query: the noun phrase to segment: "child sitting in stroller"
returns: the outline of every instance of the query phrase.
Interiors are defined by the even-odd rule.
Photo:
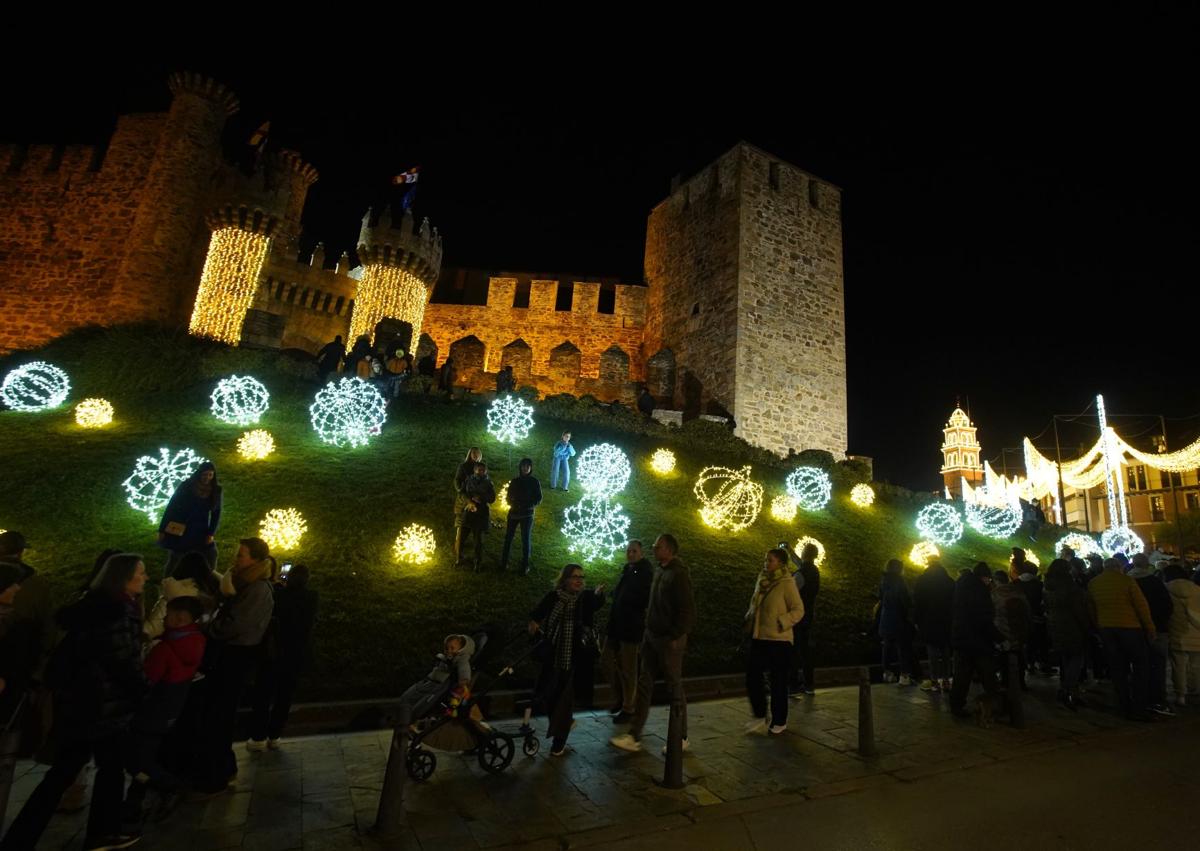
[[[462,634],[452,634],[445,637],[442,653],[437,654],[437,662],[431,671],[422,679],[408,688],[400,697],[399,718],[401,725],[409,726],[426,715],[443,700],[455,704],[468,696],[472,676],[471,658],[477,648],[473,637]]]

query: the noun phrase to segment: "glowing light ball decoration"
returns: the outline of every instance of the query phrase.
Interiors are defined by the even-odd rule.
[[[658,449],[653,454],[651,460],[651,467],[654,472],[665,475],[673,471],[676,464],[676,459],[675,455],[672,451],[665,449]]]
[[[1144,544],[1140,537],[1127,526],[1117,526],[1106,530],[1102,533],[1100,545],[1104,553],[1111,556],[1119,552],[1124,553],[1127,557],[1144,552]]]
[[[267,543],[272,550],[290,550],[298,546],[307,529],[307,523],[299,511],[294,508],[274,509],[267,512],[259,526],[259,537]]]
[[[417,565],[425,564],[431,561],[436,548],[436,544],[433,532],[430,528],[413,523],[401,530],[393,545],[393,555],[399,561]]]
[[[69,378],[63,370],[48,363],[38,361],[21,366],[9,372],[0,385],[0,400],[11,410],[29,412],[54,409],[66,400],[70,390]]]
[[[832,490],[832,481],[826,472],[816,467],[799,467],[787,476],[785,487],[787,491],[797,502],[800,507],[807,511],[817,511],[823,509],[830,501]]]
[[[233,227],[223,227],[213,231],[189,325],[189,333],[195,336],[211,338],[234,345],[240,342],[244,320],[258,287],[259,277],[269,246],[268,237]]]
[[[794,520],[798,510],[798,505],[796,501],[792,496],[785,494],[780,494],[773,498],[770,508],[770,512],[772,517],[778,520],[786,522],[790,522]]]
[[[763,487],[750,479],[751,467],[746,466],[738,470],[715,466],[703,469],[693,488],[694,494],[701,503],[700,515],[704,523],[710,527],[736,532],[746,528],[753,523],[762,509]]]
[[[576,464],[575,475],[585,493],[596,497],[607,498],[619,493],[627,484],[631,474],[631,468],[628,458],[623,451],[611,444],[603,443],[589,447],[581,453]]]
[[[937,558],[940,554],[938,547],[930,541],[922,540],[915,544],[912,548],[909,554],[909,560],[915,565],[919,567],[927,567],[929,563],[933,558]]]
[[[961,538],[964,528],[962,520],[957,510],[947,502],[935,502],[920,510],[915,526],[922,537],[940,546],[951,546]]]
[[[805,546],[810,544],[816,547],[817,554],[814,560],[814,565],[820,567],[823,563],[825,559],[826,553],[825,547],[820,541],[813,537],[806,535],[798,539],[795,545],[794,551],[797,555],[801,555]]]
[[[111,423],[113,419],[114,411],[113,406],[106,400],[99,398],[87,398],[78,403],[75,408],[75,420],[78,425],[84,428],[100,428]]]
[[[867,508],[872,506],[875,499],[875,493],[869,484],[861,483],[853,487],[850,494],[850,501],[860,508]]]
[[[1091,555],[1104,555],[1096,540],[1084,534],[1077,532],[1071,532],[1061,537],[1055,546],[1055,552],[1060,553],[1063,546],[1070,547],[1078,558],[1085,559]]]
[[[510,395],[496,398],[487,410],[487,432],[498,441],[516,445],[525,439],[534,424],[532,407],[516,396]]]
[[[269,407],[269,393],[264,385],[252,377],[235,375],[219,381],[211,395],[211,411],[214,417],[223,422],[236,425],[256,424]]]
[[[1026,562],[1035,566],[1036,567],[1040,567],[1041,563],[1035,553],[1030,550],[1024,550]]]
[[[160,448],[158,456],[143,456],[137,459],[133,473],[123,483],[129,505],[134,509],[145,513],[152,522],[156,522],[179,484],[188,479],[205,459],[189,448],[172,453],[168,448]]]
[[[1023,521],[1022,512],[1009,506],[994,506],[967,504],[965,511],[967,524],[976,531],[990,538],[1001,540],[1011,537],[1020,527]]]
[[[247,460],[262,460],[269,456],[275,450],[275,443],[273,437],[268,431],[257,429],[244,433],[239,440],[237,446],[240,455]]]
[[[568,542],[568,549],[574,553],[578,553],[583,561],[591,561],[600,558],[610,558],[614,552],[624,549],[628,543],[627,536],[630,520],[619,504],[613,504],[606,498],[586,494],[578,503],[565,509],[562,531]]]
[[[326,386],[318,392],[309,410],[313,427],[322,441],[340,447],[348,445],[354,447],[367,445],[371,437],[379,434],[386,419],[386,403],[382,395],[367,381],[356,377],[342,379]]]

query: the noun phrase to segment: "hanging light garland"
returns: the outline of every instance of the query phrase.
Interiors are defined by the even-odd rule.
[[[434,534],[430,528],[414,523],[401,530],[393,545],[393,554],[396,560],[416,565],[426,564],[431,560],[436,549],[436,544]]]
[[[78,425],[84,428],[100,428],[112,423],[114,414],[113,406],[107,400],[100,398],[87,398],[78,403],[75,408],[75,420]]]
[[[63,370],[48,363],[39,361],[23,365],[9,372],[0,385],[0,399],[9,409],[24,412],[31,412],[54,409],[64,403],[70,391],[69,378]]]
[[[794,520],[798,511],[798,504],[794,497],[787,494],[781,494],[774,497],[771,502],[770,511],[772,517],[783,522],[790,522]]]
[[[869,484],[861,483],[856,485],[851,489],[850,498],[851,502],[861,508],[867,508],[872,506],[875,500],[875,492]]]
[[[309,410],[313,427],[322,441],[340,447],[346,445],[355,447],[367,445],[371,437],[380,434],[386,418],[386,403],[380,392],[364,380],[356,377],[342,379],[326,386],[318,392]]]
[[[409,323],[412,329],[412,340],[417,340],[420,334],[428,295],[424,284],[415,275],[403,269],[378,263],[371,263],[365,267],[357,287],[347,343],[349,345],[360,336],[374,337],[375,327],[384,317],[395,319]]]
[[[240,343],[244,320],[258,287],[259,279],[270,241],[267,237],[235,227],[227,227],[213,231],[189,327],[189,333],[195,336],[211,338],[233,345]]]
[[[211,395],[211,412],[214,417],[225,423],[244,426],[257,423],[269,407],[269,393],[264,385],[254,377],[233,375],[218,382]]]
[[[832,481],[825,471],[815,467],[799,467],[787,476],[785,483],[786,490],[797,502],[800,507],[807,511],[817,511],[823,509],[830,501],[832,490]]]
[[[267,458],[275,450],[275,443],[272,435],[268,431],[257,429],[244,433],[239,440],[237,446],[239,454],[246,460],[261,460]]]
[[[591,561],[600,558],[609,558],[614,553],[626,547],[630,518],[623,513],[621,505],[611,503],[609,499],[586,493],[578,504],[565,508],[562,532],[568,541],[568,547],[571,552],[578,553],[583,561]]]
[[[134,471],[122,484],[127,494],[127,501],[132,508],[146,514],[152,522],[156,522],[178,486],[190,477],[205,459],[188,447],[173,453],[168,448],[160,448],[158,456],[141,456],[135,463]]]
[[[610,497],[620,492],[627,484],[631,474],[631,466],[625,453],[614,445],[607,443],[602,443],[587,448],[580,455],[576,465],[575,474],[584,492],[599,497]]]
[[[663,474],[668,474],[674,470],[676,463],[676,458],[674,453],[667,449],[660,448],[653,453],[651,460],[651,467],[656,473]]]
[[[738,470],[713,466],[702,470],[693,488],[694,494],[701,503],[700,515],[703,522],[710,527],[736,532],[744,529],[754,522],[762,508],[763,487],[750,479],[751,467],[746,466]]]
[[[259,537],[267,543],[272,550],[291,550],[298,546],[307,529],[307,523],[299,511],[294,508],[268,510],[259,527]]]
[[[947,502],[935,502],[922,509],[918,514],[916,527],[922,538],[929,540],[940,546],[951,546],[961,538],[964,527],[958,511]]]
[[[486,415],[488,433],[500,442],[515,445],[526,439],[534,425],[533,408],[515,395],[506,395],[495,399],[489,407]]]

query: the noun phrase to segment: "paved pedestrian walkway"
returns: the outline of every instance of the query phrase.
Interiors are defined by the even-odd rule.
[[[141,848],[177,851],[390,848],[430,850],[480,847],[596,845],[684,829],[713,820],[745,819],[755,812],[959,772],[1172,724],[1200,744],[1200,711],[1150,725],[1131,725],[1103,706],[1106,686],[1091,693],[1097,708],[1073,714],[1053,703],[1056,680],[1032,678],[1033,691],[1026,699],[1026,728],[1019,730],[998,723],[987,730],[951,717],[943,697],[893,685],[873,686],[877,757],[867,759],[857,756],[858,688],[829,689],[793,703],[787,733],[777,737],[748,736],[742,732],[749,715],[743,699],[718,700],[689,707],[691,746],[683,765],[688,786],[679,792],[660,789],[666,710],[654,709],[642,753],[624,754],[607,745],[614,728],[605,713],[580,713],[565,757],[551,758],[546,746],[535,759],[517,755],[511,768],[497,776],[486,775],[472,757],[439,752],[437,769],[428,783],[405,786],[407,825],[404,835],[384,845],[362,834],[374,821],[391,733],[385,731],[287,740],[279,751],[250,754],[239,744],[239,775],[232,790],[207,800],[186,802],[166,823],[150,826]],[[85,813],[56,817],[40,848],[79,848]],[[41,768],[24,762],[19,768],[9,814],[14,815],[39,779]]]

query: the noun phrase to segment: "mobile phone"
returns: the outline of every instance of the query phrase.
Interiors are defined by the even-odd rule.
[[[780,549],[787,549],[788,545],[789,544],[785,541],[781,541],[778,545],[779,550]]]
[[[280,578],[286,578],[290,571],[293,566],[293,562],[286,562],[282,564],[280,571]]]

